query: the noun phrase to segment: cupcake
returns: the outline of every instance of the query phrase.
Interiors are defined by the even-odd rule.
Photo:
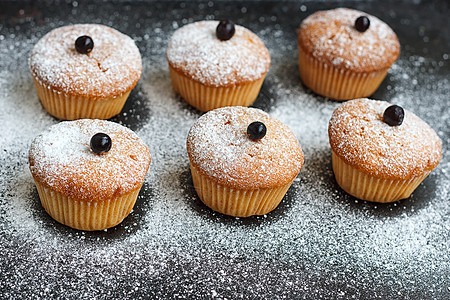
[[[441,141],[433,129],[414,114],[388,102],[365,99],[357,99],[344,103],[333,112],[329,125],[329,140],[332,151],[332,165],[336,180],[343,190],[357,198],[370,201],[386,203],[408,198],[417,187],[438,164],[441,157]]]
[[[109,27],[96,24],[78,24],[58,28],[47,33],[33,48],[30,55],[30,67],[37,93],[42,104],[49,113],[59,119],[70,120],[86,118],[108,119],[120,113],[131,91],[140,79],[142,71],[141,57],[138,49],[131,38]]]
[[[190,130],[187,139],[187,149],[194,186],[200,199],[210,208],[224,214],[237,217],[245,217],[253,215],[265,215],[277,207],[302,167],[304,161],[303,152],[297,139],[288,127],[259,109],[234,106],[215,109],[201,116]]]
[[[66,121],[52,126],[33,141],[29,153],[30,170],[36,185],[42,205],[49,215],[59,222],[72,228],[91,231],[107,229],[120,223],[132,210],[149,167],[151,158],[148,148],[136,134],[127,128],[113,122],[98,120],[81,119],[74,121]]]
[[[261,40],[253,33],[244,27],[234,24],[230,21],[202,21],[187,25],[179,29],[173,34],[167,49],[167,57],[173,89],[189,104],[202,111],[206,111],[225,106],[249,106],[256,100],[271,62],[269,52]]]
[[[379,86],[387,74],[390,67],[399,57],[400,45],[396,35],[389,26],[377,18],[361,11],[344,8],[338,8],[333,10],[319,11],[309,16],[302,22],[298,32],[298,60],[300,76],[304,84],[317,94],[337,100],[346,100],[371,96]]]

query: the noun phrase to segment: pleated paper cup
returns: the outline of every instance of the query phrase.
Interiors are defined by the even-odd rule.
[[[223,214],[238,217],[246,217],[254,215],[264,215],[275,209],[280,203],[293,181],[277,188],[265,189],[243,190],[231,188],[218,184],[201,173],[191,163],[191,172],[195,189],[202,202],[210,208]]]
[[[298,47],[298,64],[300,76],[304,84],[314,92],[325,97],[340,101],[368,97],[374,93],[388,73],[389,68],[385,68],[377,71],[369,72],[358,72],[336,68],[321,62],[305,53],[300,45]]]
[[[108,119],[120,113],[131,91],[131,89],[127,92],[113,97],[97,99],[92,99],[88,97],[75,96],[57,91],[42,83],[38,78],[34,77],[34,84],[39,98],[46,111],[56,118],[64,120],[89,119]]]
[[[349,194],[359,199],[375,202],[385,203],[394,202],[399,200],[408,198],[423,180],[428,176],[431,171],[426,172],[422,176],[404,180],[386,179],[376,177],[365,173],[347,164],[332,150],[332,165],[336,180],[340,187]]]
[[[70,227],[80,230],[91,231],[102,230],[116,226],[122,222],[124,218],[128,216],[134,206],[140,190],[140,187],[124,195],[103,201],[84,201],[70,198],[49,188],[35,180],[35,182],[42,205],[49,215],[58,222]]]
[[[169,65],[170,74],[173,88],[187,103],[199,110],[204,112],[212,110],[216,108],[228,106],[245,106],[247,107],[254,103],[258,95],[266,75],[265,74],[259,79],[252,82],[222,87],[207,86],[199,82],[189,78],[182,74],[181,74]]]

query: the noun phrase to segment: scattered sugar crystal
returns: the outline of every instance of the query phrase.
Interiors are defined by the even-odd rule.
[[[172,91],[165,54],[169,37],[178,26],[177,20],[187,17],[175,9],[170,19],[162,24],[159,32],[154,30],[155,23],[144,23],[135,36],[150,36],[137,43],[143,56],[145,74],[133,92],[122,114],[112,120],[131,127],[148,145],[152,154],[152,164],[134,210],[121,225],[103,232],[81,232],[69,229],[53,221],[42,208],[27,163],[28,149],[33,139],[41,132],[59,121],[47,115],[37,99],[26,59],[32,47],[45,32],[69,22],[49,16],[46,23],[27,30],[28,36],[0,27],[2,46],[0,50],[0,119],[3,125],[0,134],[0,254],[0,295],[4,298],[22,297],[27,298],[94,298],[99,295],[109,298],[167,298],[177,295],[181,298],[262,298],[292,298],[292,294],[312,298],[449,298],[449,196],[448,103],[449,87],[447,54],[440,54],[446,65],[433,64],[433,59],[406,50],[391,70],[385,83],[393,86],[389,91],[383,87],[374,95],[407,108],[429,123],[442,138],[444,155],[440,165],[408,199],[395,204],[374,204],[356,200],[342,192],[335,182],[330,164],[331,157],[327,134],[328,122],[332,112],[340,103],[317,96],[303,86],[298,79],[295,31],[284,24],[261,25],[251,29],[264,41],[272,56],[272,64],[261,93],[254,106],[263,109],[289,126],[299,140],[305,155],[305,165],[283,201],[275,211],[262,217],[232,218],[215,213],[204,206],[196,196],[190,177],[185,141],[189,129],[201,114],[187,105]],[[124,33],[132,25],[121,24]],[[249,6],[246,12],[254,14],[255,8]],[[77,9],[82,10],[84,4],[80,1]],[[189,8],[193,5],[179,3]]]

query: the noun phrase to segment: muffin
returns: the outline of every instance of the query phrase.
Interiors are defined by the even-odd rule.
[[[150,153],[147,147],[137,135],[129,129],[116,123],[100,120],[81,119],[74,121],[65,121],[52,126],[33,141],[29,153],[30,170],[36,185],[42,205],[49,215],[59,222],[76,229],[93,231],[107,229],[120,223],[131,211],[135,203],[150,164]]]
[[[187,149],[194,186],[200,199],[210,208],[224,214],[237,217],[245,217],[253,215],[264,215],[276,208],[291,185],[294,179],[299,173],[304,161],[303,152],[297,139],[287,126],[258,109],[236,106],[214,109],[200,117],[190,130],[187,139]]]
[[[442,149],[441,141],[433,129],[414,114],[388,102],[365,99],[355,99],[347,102],[338,107],[333,113],[329,123],[329,140],[332,151],[332,165],[336,180],[343,190],[357,198],[370,201],[386,203],[408,198],[416,188],[439,163]]]
[[[234,24],[230,21],[202,21],[186,25],[174,32],[167,49],[167,57],[173,89],[188,103],[201,111],[206,111],[225,106],[249,106],[256,100],[271,63],[269,52],[261,40],[253,33],[244,27]]]
[[[302,22],[298,32],[298,60],[300,76],[304,84],[317,94],[337,100],[346,100],[367,97],[374,93],[385,77],[390,67],[399,57],[400,45],[396,35],[389,26],[377,18],[361,11],[344,8],[339,8],[330,10],[317,12],[309,16]]]
[[[107,26],[95,24],[78,24],[54,29],[41,38],[31,51],[29,63],[36,90],[43,107],[52,115],[59,119],[68,120],[87,118],[108,119],[120,113],[131,91],[140,79],[142,71],[142,65],[140,53],[133,40],[129,37]]]

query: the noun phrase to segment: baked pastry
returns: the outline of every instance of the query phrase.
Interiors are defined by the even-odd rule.
[[[147,147],[137,135],[129,129],[116,123],[100,120],[81,119],[74,121],[66,121],[52,126],[33,141],[29,153],[30,170],[33,177],[43,206],[47,213],[57,221],[70,227],[82,230],[101,230],[112,227],[120,223],[132,210],[149,167],[150,161],[150,153]]]
[[[200,117],[190,130],[187,139],[187,147],[194,186],[200,199],[210,208],[221,213],[237,217],[245,217],[253,215],[264,215],[276,208],[291,185],[294,179],[299,173],[304,161],[303,152],[297,139],[287,126],[258,109],[236,106],[214,109]]]
[[[357,198],[377,202],[391,202],[407,198],[425,178],[438,164],[441,158],[442,144],[440,139],[432,128],[414,114],[388,102],[365,99],[356,99],[345,103],[338,107],[333,113],[329,123],[329,140],[332,151],[332,164],[337,183],[341,186],[343,190]]]
[[[364,12],[345,8],[339,8],[330,10],[317,12],[309,16],[302,22],[298,32],[298,60],[300,76],[304,84],[317,94],[337,100],[346,100],[371,96],[379,86],[387,74],[390,67],[399,57],[400,45],[396,35],[389,26],[377,18]]]
[[[29,63],[37,93],[45,109],[52,115],[60,119],[69,120],[84,118],[108,119],[120,113],[130,93],[141,77],[142,67],[140,52],[131,38],[107,26],[96,24],[77,24],[54,29],[41,38],[31,51]]]
[[[219,107],[240,105],[249,106],[256,100],[271,63],[269,52],[260,39],[253,33],[244,27],[236,25],[229,21],[202,21],[186,25],[179,29],[173,34],[167,49],[167,57],[173,89],[189,104],[202,111],[208,111]]]

